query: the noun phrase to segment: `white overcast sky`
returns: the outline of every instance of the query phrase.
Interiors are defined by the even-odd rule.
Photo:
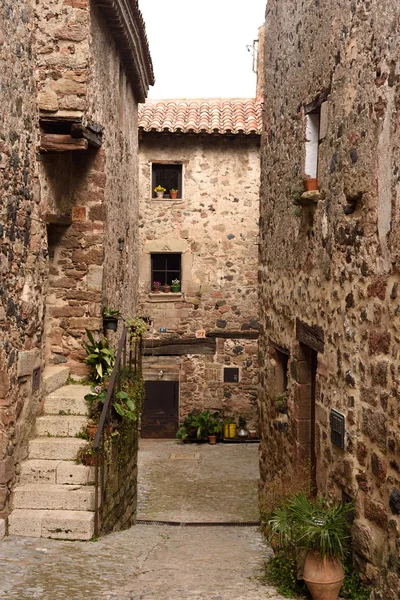
[[[150,89],[149,98],[196,98],[219,97],[255,97],[256,78],[252,71],[252,57],[245,47],[258,38],[258,28],[263,24],[267,0],[180,0],[139,0],[139,5],[144,18],[155,72],[156,84]]]

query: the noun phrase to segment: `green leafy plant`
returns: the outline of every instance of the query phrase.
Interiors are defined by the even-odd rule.
[[[298,580],[296,576],[297,571],[296,558],[294,552],[278,552],[272,557],[268,561],[265,566],[265,578],[267,583],[275,586],[278,592],[286,598],[290,598],[302,596],[306,593],[307,589],[304,583]]]
[[[244,416],[240,415],[238,418],[238,423],[239,429],[245,429],[247,424],[247,421]]]
[[[270,540],[276,538],[279,549],[291,548],[295,547],[299,548],[303,547],[318,552],[323,559],[326,555],[332,558],[343,560],[348,550],[350,538],[349,526],[346,518],[354,509],[352,503],[329,506],[324,498],[309,500],[305,494],[302,492],[291,497],[287,503],[276,508],[273,512],[268,522],[268,536]]]
[[[119,310],[112,309],[109,307],[104,307],[103,310],[103,317],[107,318],[117,318],[121,315],[120,314]]]
[[[208,434],[212,435],[216,435],[221,431],[222,427],[219,413],[215,411],[212,415],[209,409],[202,412],[198,411],[194,411],[188,414],[183,423],[178,430],[176,437],[184,442],[188,437],[199,440],[204,439]]]
[[[275,397],[275,405],[277,412],[282,413],[286,413],[288,408],[288,393],[286,392],[282,392],[284,393],[278,394]]]
[[[341,597],[345,598],[347,600],[369,600],[371,595],[371,590],[361,582],[360,576],[358,572],[354,570],[353,565],[348,561],[344,564],[345,578],[340,593]]]
[[[177,189],[172,188],[171,187],[170,192],[175,193],[179,192],[178,191]]]
[[[115,361],[115,351],[110,347],[109,342],[105,337],[101,337],[98,341],[95,340],[93,334],[86,328],[86,332],[89,342],[82,342],[87,353],[85,363],[92,367],[92,375],[94,382],[98,383],[103,381],[103,379],[111,374]]]
[[[220,434],[222,429],[222,425],[220,415],[218,412],[215,412],[209,416],[207,427],[209,436],[210,435],[216,435]]]
[[[130,334],[130,342],[134,344],[139,340],[139,338],[144,336],[149,329],[149,325],[146,319],[141,317],[134,317],[136,318],[126,320],[126,324],[130,330],[129,336]]]

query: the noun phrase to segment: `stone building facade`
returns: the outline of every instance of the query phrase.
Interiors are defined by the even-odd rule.
[[[149,101],[142,107],[139,120],[140,194],[140,310],[152,320],[152,340],[145,359],[145,379],[159,381],[158,393],[163,395],[162,384],[166,391],[170,382],[176,382],[176,400],[167,429],[154,424],[159,420],[155,409],[153,424],[146,424],[146,408],[143,435],[175,435],[178,420],[194,409],[223,409],[226,415],[242,415],[252,424],[256,424],[257,378],[257,347],[258,329],[256,292],[259,172],[259,128],[261,120],[261,105],[254,100],[204,100],[188,101]],[[178,271],[165,277],[180,279],[181,289],[179,293],[153,293],[153,280],[162,278],[159,260],[169,261],[172,255],[177,263],[170,266]],[[163,184],[167,191],[164,199],[156,199],[153,191],[156,184]],[[171,199],[168,191],[174,185],[178,190],[178,199]],[[238,380],[226,381],[236,373]]]
[[[0,515],[7,515],[9,493],[21,460],[26,457],[27,446],[41,397],[41,379],[45,365],[69,365],[72,374],[81,375],[86,372],[81,342],[86,329],[101,330],[101,307],[108,304],[133,315],[137,305],[138,253],[138,177],[137,107],[145,98],[154,78],[143,21],[136,0],[129,3],[107,0],[100,3],[89,0],[40,0],[35,4],[24,2],[3,2],[0,11],[0,50],[3,114],[0,129],[0,167],[1,189],[0,238],[1,242],[0,353]]]
[[[397,599],[399,587],[400,493],[399,361],[399,175],[399,29],[400,7],[391,1],[351,2],[269,0],[266,15],[264,55],[265,114],[262,139],[260,263],[259,270],[262,331],[260,345],[262,358],[260,404],[263,438],[261,448],[261,477],[263,485],[301,466],[309,469],[319,492],[331,499],[355,498],[356,510],[353,532],[354,559],[367,581],[374,586],[374,598]],[[303,177],[318,178],[318,190],[304,193]],[[282,393],[287,396],[287,415],[278,411]]]

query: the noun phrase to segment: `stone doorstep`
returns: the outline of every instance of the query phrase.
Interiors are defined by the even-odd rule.
[[[65,385],[70,373],[70,369],[66,367],[54,366],[46,366],[43,372],[42,377],[42,391],[43,395],[47,395],[61,387]]]
[[[15,509],[10,515],[8,519],[9,531],[9,535],[32,537],[38,537],[58,539],[81,540],[89,540],[94,535],[94,513],[85,511],[64,511],[52,510],[50,511],[42,510]]]
[[[95,476],[94,468],[83,465],[78,465],[71,461],[49,460],[39,460],[31,459],[23,462],[21,466],[21,472],[19,480],[19,485],[45,483],[67,485],[93,485]]]
[[[14,489],[13,494],[12,507],[18,509],[57,510],[62,511],[94,511],[94,505],[95,493],[94,486],[69,486],[57,484],[40,483],[38,484],[31,484],[19,485]]]
[[[86,440],[79,438],[55,438],[49,437],[47,438],[36,438],[29,441],[28,450],[28,459],[66,460],[75,461],[78,450],[86,444]]]
[[[90,392],[90,387],[82,385],[70,385],[68,386],[64,386],[47,396],[44,403],[44,411],[45,415],[60,415],[60,410],[67,415],[88,415],[88,405],[84,398],[84,396]]]
[[[84,428],[87,422],[87,417],[83,416],[59,415],[46,415],[36,418],[35,431],[37,436],[73,437]]]

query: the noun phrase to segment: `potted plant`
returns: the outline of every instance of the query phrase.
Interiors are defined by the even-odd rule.
[[[176,189],[171,188],[169,192],[170,192],[170,197],[171,199],[175,199],[177,198],[178,190]]]
[[[154,188],[154,192],[156,193],[156,197],[159,198],[163,198],[165,193],[167,189],[160,185],[159,185]]]
[[[171,291],[171,286],[168,284],[164,284],[163,288],[163,292],[166,293],[170,293]]]
[[[154,281],[152,285],[152,289],[154,293],[160,293],[161,284],[162,283],[158,281]]]
[[[96,462],[96,454],[95,450],[93,446],[93,439],[86,444],[78,450],[76,461],[77,464],[83,464],[87,466],[94,466]],[[99,455],[99,464],[101,461]]]
[[[209,410],[201,412],[199,411],[194,411],[188,414],[183,423],[176,434],[176,438],[180,439],[184,442],[190,440],[201,441],[206,438],[211,414]]]
[[[96,435],[98,427],[98,423],[96,421],[95,423],[93,419],[90,419],[87,424],[86,429],[89,439],[94,439]]]
[[[246,438],[248,436],[248,432],[246,429],[247,422],[245,418],[243,416],[239,416],[238,420],[238,424],[239,428],[237,435],[242,438]]]
[[[278,413],[287,414],[288,410],[288,395],[287,391],[279,394],[278,393],[275,397],[275,406],[276,410]]]
[[[118,319],[120,316],[119,310],[115,310],[108,307],[104,307],[103,310],[103,321],[104,329],[109,330],[116,331],[118,326]]]
[[[171,291],[174,293],[179,293],[180,291],[180,280],[178,279],[173,279],[172,282],[171,287]]]
[[[221,433],[222,427],[219,413],[215,411],[215,413],[209,416],[207,428],[208,430],[208,439],[210,445],[215,445],[217,442],[217,436]]]
[[[306,176],[303,181],[304,185],[306,191],[317,191],[318,189],[318,179],[316,178],[312,178],[308,176]]]
[[[344,577],[342,562],[348,549],[348,543],[350,539],[349,527],[346,518],[354,509],[353,504],[337,504],[330,507],[324,498],[309,500],[305,494],[302,492],[291,497],[287,503],[276,508],[273,512],[268,522],[268,538],[275,541],[281,551],[307,549],[307,554],[304,566],[304,580],[314,600],[337,600]]]
[[[85,329],[89,342],[83,342],[83,345],[87,353],[87,357],[84,362],[93,368],[92,376],[95,383],[101,383],[103,379],[111,374],[115,361],[115,353],[112,347],[110,347],[109,341],[103,336],[99,341],[95,341],[93,334],[87,329]]]

